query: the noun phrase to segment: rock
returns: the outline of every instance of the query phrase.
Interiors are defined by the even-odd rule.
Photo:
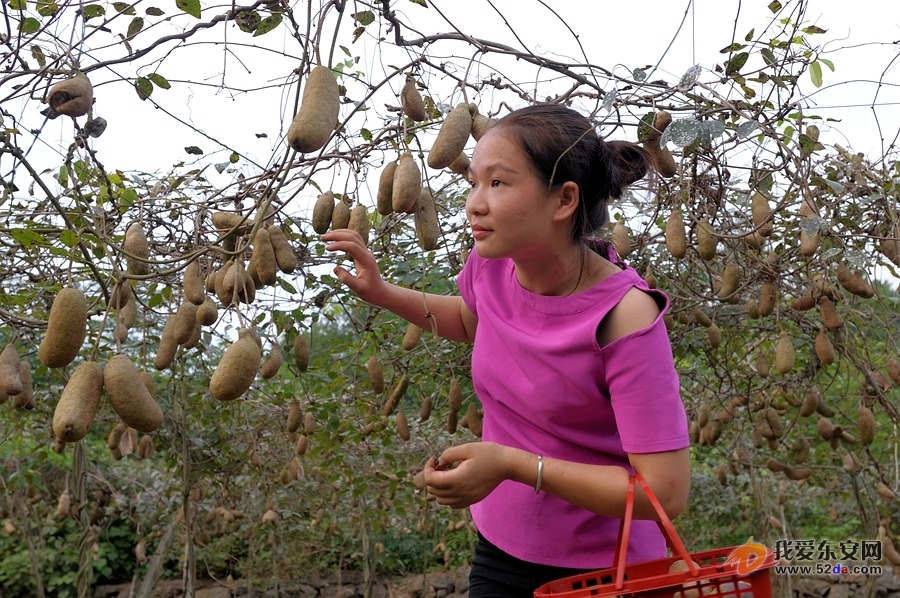
[[[444,589],[445,595],[453,591],[454,587],[454,579],[451,575],[444,573],[437,573],[429,576],[429,584],[438,592]]]
[[[455,572],[454,577],[455,591],[458,593],[467,593],[469,588],[469,576],[471,571],[471,567],[461,567]]]
[[[229,588],[219,586],[221,587],[213,587],[197,589],[194,594],[195,598],[233,598]]]

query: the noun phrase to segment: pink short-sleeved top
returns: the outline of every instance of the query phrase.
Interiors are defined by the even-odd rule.
[[[649,453],[682,449],[689,445],[687,422],[663,316],[668,300],[662,292],[650,289],[633,268],[627,267],[584,292],[567,297],[535,295],[519,286],[511,259],[483,259],[473,252],[456,280],[463,300],[478,319],[472,357],[473,386],[484,408],[483,439],[554,458],[585,463],[621,466],[632,472],[626,453]],[[536,495],[530,486],[508,480],[470,509],[477,528],[488,540],[511,555],[529,562],[575,568],[603,568],[611,565],[620,520],[598,515],[543,492]],[[632,287],[651,293],[662,309],[654,324],[600,348],[595,336],[598,324]],[[666,556],[666,546],[655,521],[634,521],[627,561],[631,562]]]

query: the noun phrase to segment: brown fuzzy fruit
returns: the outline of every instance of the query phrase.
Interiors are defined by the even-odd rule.
[[[261,228],[257,230],[253,245],[251,259],[254,263],[260,281],[265,285],[273,285],[276,281],[277,264],[274,249],[268,231]]]
[[[422,405],[420,409],[420,422],[426,421],[430,418],[433,408],[433,398],[429,394],[423,401]]]
[[[393,212],[411,213],[415,210],[418,199],[422,190],[422,182],[421,173],[412,154],[405,151],[400,157],[398,164],[395,170],[392,185],[392,208]]]
[[[835,360],[835,351],[826,331],[826,328],[822,327],[817,335],[814,345],[816,355],[822,364],[827,365],[831,365]]]
[[[299,404],[296,400],[292,400],[289,407],[286,424],[286,431],[289,433],[293,433],[298,431],[303,422],[303,415]]]
[[[172,317],[173,321],[172,332],[175,342],[180,345],[186,344],[191,338],[195,330],[197,319],[197,305],[189,301],[184,300],[180,305],[178,309]]]
[[[616,221],[611,236],[611,241],[615,250],[617,255],[621,258],[627,257],[631,250],[631,245],[630,234],[628,230],[621,219]]]
[[[759,303],[760,314],[763,318],[769,316],[774,310],[776,299],[776,287],[772,281],[766,281],[761,284],[759,299],[758,303]]]
[[[279,269],[285,273],[293,273],[298,264],[297,258],[289,241],[281,228],[276,226],[271,226],[267,229],[274,254],[276,263]]]
[[[202,305],[198,307],[196,315],[197,321],[199,323],[203,326],[210,326],[214,324],[218,318],[218,311],[215,302],[211,297],[207,296]]]
[[[183,275],[183,289],[185,298],[192,303],[196,305],[202,305],[206,298],[206,292],[203,278],[200,272],[200,264],[198,260],[194,260],[186,266]]]
[[[753,223],[757,230],[758,234],[764,237],[771,235],[773,228],[772,224],[771,211],[767,197],[758,191],[755,191],[751,200],[751,214]]]
[[[127,271],[132,274],[139,275],[145,275],[149,273],[149,264],[147,263],[150,253],[150,247],[147,237],[139,223],[135,222],[128,227],[125,234],[123,249],[124,248],[126,256]]]
[[[30,364],[27,358],[23,358],[20,362],[19,370],[19,374],[22,387],[22,391],[17,395],[13,396],[12,404],[14,408],[21,409],[26,409],[30,410],[36,407]]]
[[[412,323],[409,323],[403,338],[401,346],[405,351],[409,351],[416,347],[421,339],[423,332],[422,328]]]
[[[382,171],[379,178],[379,183],[376,198],[376,211],[383,216],[387,216],[393,212],[392,197],[393,181],[398,162],[389,162]]]
[[[785,476],[789,479],[796,481],[804,480],[808,478],[812,475],[812,469],[807,467],[801,468],[794,468],[786,466],[784,470]]]
[[[477,437],[482,437],[483,423],[482,417],[474,401],[468,404],[465,418],[467,422],[467,426],[472,433]]]
[[[350,215],[347,227],[348,228],[358,233],[362,239],[364,245],[368,245],[369,235],[369,226],[368,215],[366,207],[362,204],[358,204],[350,210]]]
[[[323,234],[327,232],[332,220],[332,216],[335,204],[335,200],[333,192],[329,190],[318,196],[317,200],[313,207],[312,224],[314,231],[319,234]]]
[[[819,297],[819,307],[820,317],[825,327],[832,331],[837,330],[842,327],[842,320],[838,314],[831,300],[825,296]]]
[[[213,224],[217,231],[224,232],[234,230],[239,233],[243,233],[252,226],[252,222],[240,214],[231,212],[217,211],[211,213],[210,217]]]
[[[88,432],[99,407],[103,387],[104,373],[103,368],[95,362],[89,361],[78,366],[70,377],[55,408],[52,425],[53,432],[57,439],[69,443],[80,441]]]
[[[328,141],[335,129],[340,111],[340,92],[335,76],[327,66],[318,65],[311,70],[304,89],[300,107],[289,128],[287,138],[289,145],[298,152],[307,153],[320,150]]]
[[[696,229],[696,233],[698,249],[698,253],[703,260],[710,261],[715,258],[718,244],[718,239],[713,228],[706,217],[702,217],[699,222]]]
[[[779,335],[779,339],[776,346],[775,366],[777,371],[782,374],[787,374],[793,369],[795,361],[795,354],[792,340],[786,332],[782,331]]]
[[[398,411],[395,417],[395,422],[397,427],[398,433],[402,440],[407,441],[410,439],[410,433],[409,426],[405,414],[402,410]]]
[[[885,501],[890,502],[895,499],[896,495],[892,489],[883,482],[879,481],[876,487],[876,491],[880,498]]]
[[[428,155],[427,162],[429,167],[436,169],[442,169],[447,167],[463,152],[465,145],[472,130],[472,116],[468,104],[460,103],[445,117],[434,143]]]
[[[458,424],[458,411],[451,410],[448,414],[447,425],[447,430],[449,434],[455,434]]]
[[[666,222],[665,234],[666,246],[670,254],[677,259],[685,258],[687,248],[686,239],[685,226],[682,217],[681,210],[673,210]]]
[[[383,393],[385,386],[383,366],[376,356],[372,356],[367,361],[366,365],[370,383],[374,392],[377,394]]]
[[[660,144],[660,140],[663,133],[672,121],[671,115],[665,111],[660,111],[653,115],[648,115],[647,118],[652,118],[652,126],[648,128],[646,133],[641,140],[644,148],[650,153],[653,159],[656,170],[665,178],[669,178],[673,176],[677,173],[677,166],[671,153],[667,147]]]
[[[138,457],[141,459],[147,459],[151,457],[155,454],[155,446],[152,437],[148,435],[145,435],[141,437],[138,448]]]
[[[350,198],[345,194],[341,199],[336,202],[332,212],[331,225],[332,230],[343,229],[348,227],[350,216]]]
[[[886,368],[889,376],[894,383],[900,385],[900,361],[893,357],[889,357],[886,364]]]
[[[478,113],[477,108],[473,115],[471,135],[476,142],[480,140],[486,132],[496,124],[496,121],[485,115]]]
[[[412,77],[407,76],[406,81],[401,91],[400,97],[402,110],[410,119],[416,122],[421,122],[427,120],[427,115],[423,99],[416,86],[415,81]]]
[[[292,351],[297,368],[302,372],[307,371],[310,358],[310,350],[305,335],[300,332],[295,338]]]
[[[304,417],[304,430],[307,435],[311,435],[315,433],[316,429],[316,421],[315,416],[312,412],[307,412]]]
[[[722,279],[722,285],[719,290],[718,297],[722,302],[728,299],[737,292],[739,284],[739,270],[737,264],[733,262],[729,262],[723,270]]]
[[[721,344],[721,333],[718,326],[713,322],[711,326],[707,330],[708,339],[710,346],[714,349],[718,348]]]
[[[225,401],[236,399],[245,393],[251,386],[260,367],[261,355],[260,348],[249,329],[239,329],[238,339],[227,348],[215,370],[210,380],[210,393],[214,398]]]
[[[834,436],[834,427],[830,420],[825,417],[820,417],[817,424],[817,431],[819,435],[823,440],[827,441],[831,441]]]
[[[0,355],[0,392],[8,397],[19,395],[23,389],[22,381],[20,375],[20,359],[17,351],[13,343],[8,343]]]
[[[46,101],[54,112],[71,117],[78,117],[86,115],[91,109],[93,102],[93,89],[90,81],[84,74],[78,73],[71,78],[60,82],[54,85],[46,97]]]
[[[457,412],[460,410],[462,403],[462,393],[460,385],[457,379],[455,378],[451,378],[448,396],[448,404],[450,411]]]
[[[439,240],[441,231],[435,204],[433,197],[430,191],[427,187],[423,187],[420,193],[416,209],[414,215],[414,220],[418,244],[420,248],[427,252],[436,248]]]
[[[817,408],[819,403],[819,399],[817,394],[811,390],[809,390],[801,406],[799,413],[802,417],[808,417],[817,411]]]
[[[127,329],[132,328],[137,318],[137,309],[136,302],[130,301],[118,312],[118,321]]]
[[[74,288],[62,288],[54,300],[49,314],[47,331],[38,349],[38,358],[46,366],[50,368],[61,368],[70,364],[76,357],[86,336],[87,320],[87,305],[86,300],[82,292]]]
[[[133,290],[131,280],[124,279],[117,282],[110,293],[109,308],[118,310],[122,309],[129,303],[130,303],[133,296]]]
[[[467,155],[463,151],[447,168],[452,172],[459,175],[466,176],[470,166],[470,160]]]
[[[132,361],[126,355],[118,354],[111,357],[104,369],[104,384],[111,406],[124,423],[139,431],[147,433],[155,431],[164,421],[164,413],[145,387],[139,372]]]
[[[276,343],[272,345],[270,353],[266,360],[262,364],[260,368],[260,374],[262,378],[268,380],[275,376],[278,372],[283,362],[283,353],[279,344]]]
[[[862,298],[870,298],[874,296],[875,292],[871,284],[856,274],[849,270],[844,262],[840,262],[837,268],[837,278],[841,286],[851,293]]]
[[[305,455],[308,449],[309,441],[308,437],[304,435],[300,435],[295,444],[295,454],[299,456]]]
[[[695,306],[692,310],[691,315],[693,320],[704,327],[708,327],[712,326],[712,321],[708,315],[699,307]]]
[[[803,295],[792,300],[791,304],[791,308],[797,311],[806,311],[814,307],[816,302],[811,288],[807,288]]]
[[[876,421],[873,412],[868,408],[864,406],[860,406],[857,413],[858,419],[858,430],[860,441],[866,445],[870,445],[874,440],[876,432]]]

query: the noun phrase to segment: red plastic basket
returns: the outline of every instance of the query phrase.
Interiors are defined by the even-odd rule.
[[[689,554],[661,505],[639,473],[629,479],[625,517],[620,524],[613,564],[611,568],[565,578],[542,585],[534,593],[535,598],[574,598],[615,596],[623,598],[701,598],[710,597],[733,598],[772,598],[771,567],[776,564],[772,551],[767,549],[765,556],[759,556],[762,562],[752,561],[752,572],[739,574],[737,563],[727,562],[728,558],[738,547],[728,547]],[[639,483],[660,517],[659,526],[674,556],[625,565],[633,511],[635,478]],[[670,567],[677,561],[682,561],[688,566],[688,570],[670,573]]]

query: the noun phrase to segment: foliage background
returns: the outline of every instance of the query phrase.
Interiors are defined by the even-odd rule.
[[[606,137],[639,140],[641,119],[663,107],[676,118],[665,138],[678,163],[677,175],[641,185],[609,210],[630,232],[629,261],[641,272],[651,272],[672,300],[671,336],[694,433],[694,492],[679,527],[694,549],[757,538],[875,538],[879,524],[897,534],[896,500],[878,495],[877,485],[898,489],[897,395],[888,360],[897,355],[897,127],[879,107],[896,88],[890,73],[896,56],[889,39],[842,40],[828,31],[839,26],[843,13],[814,14],[815,2],[755,2],[726,14],[727,27],[696,28],[696,18],[714,9],[694,2],[670,12],[651,5],[566,17],[540,1],[511,6],[485,2],[463,8],[440,2],[259,2],[246,6],[178,2],[88,3],[16,0],[4,4],[0,169],[0,337],[30,360],[37,400],[34,410],[9,409],[1,422],[5,533],[0,535],[0,586],[13,595],[84,595],[92,584],[132,580],[148,588],[158,576],[182,577],[189,592],[197,575],[263,581],[287,571],[348,568],[401,574],[457,565],[468,559],[474,538],[467,513],[438,509],[411,482],[423,461],[446,445],[476,439],[466,427],[448,433],[448,388],[454,377],[464,389],[459,419],[477,402],[468,379],[468,349],[426,334],[412,351],[400,348],[406,324],[351,297],[328,274],[336,258],[325,254],[310,223],[313,201],[325,189],[369,208],[370,244],[387,278],[413,288],[449,294],[470,242],[462,212],[467,184],[457,174],[429,169],[423,162],[447,109],[465,100],[492,117],[533,101],[565,102],[592,116]],[[77,362],[121,351],[154,375],[166,422],[154,435],[155,457],[115,459],[104,443],[117,415],[104,404],[87,439],[56,454],[49,423],[70,369],[50,371],[35,358],[53,296],[65,284],[74,284],[90,298],[90,332]],[[181,301],[181,270],[197,255],[205,270],[218,269],[227,254],[209,220],[211,210],[234,210],[254,218],[269,201],[303,265],[257,293],[256,302],[225,309],[194,350],[182,349],[172,367],[157,371],[152,366],[163,322]],[[305,372],[288,360],[275,379],[259,380],[241,400],[218,404],[207,392],[209,377],[225,347],[249,321],[259,332],[266,350],[276,343],[288,353],[297,333],[308,336],[313,358]],[[436,250],[419,249],[412,217],[374,211],[377,175],[405,147],[413,151],[437,203],[443,232]],[[311,64],[330,63],[343,90],[338,130],[320,152],[296,154],[283,142]],[[40,113],[48,88],[77,68],[92,80],[96,102],[90,117],[107,119],[110,127],[96,139],[83,133],[89,118],[48,120]],[[844,325],[827,332],[839,359],[825,366],[812,347],[822,325],[818,312],[791,309],[807,289],[834,299]],[[132,279],[141,308],[139,322],[121,344],[111,336],[116,313],[104,307],[117,280]],[[151,239],[150,275],[125,273],[123,231],[137,220]],[[307,453],[298,457],[284,424],[292,399],[315,418]],[[418,124],[400,114],[398,93],[407,75],[414,78],[429,108],[429,120]],[[411,423],[412,439],[402,442],[383,403],[405,375],[410,385],[397,406]],[[841,261],[864,275],[877,290],[873,299],[856,298],[836,280]],[[821,103],[835,89],[872,108],[866,122]],[[696,250],[698,222],[706,216],[718,235],[715,258],[704,261]],[[676,259],[665,242],[673,212],[687,226],[688,253]],[[774,231],[765,238],[749,200],[758,191],[767,197]],[[859,406],[871,408],[878,422],[874,443],[863,444],[857,429]],[[793,367],[781,374],[772,365],[781,331],[796,352]],[[759,438],[759,416],[771,407],[785,423],[777,438]],[[385,365],[387,391],[374,392],[365,365],[373,354]],[[738,291],[719,298],[719,285],[728,262],[741,271]],[[842,427],[849,437],[832,444],[817,433],[820,417]],[[777,291],[771,315],[751,317],[766,283]],[[609,55],[588,53],[598,29],[620,42]],[[811,471],[801,482],[771,470],[769,459]],[[843,72],[875,68],[870,80],[834,85]],[[56,516],[58,497],[67,490],[75,500],[70,516]],[[712,317],[722,338],[717,348],[695,309]],[[799,414],[810,392],[824,405],[810,418]],[[546,31],[519,35],[534,14],[541,15]],[[800,231],[819,241],[811,256],[800,253]],[[804,438],[811,445],[804,464],[793,450]],[[854,58],[858,45],[874,51],[868,63]],[[428,421],[417,421],[427,398],[435,408]],[[268,510],[277,513],[277,525],[259,523]]]

